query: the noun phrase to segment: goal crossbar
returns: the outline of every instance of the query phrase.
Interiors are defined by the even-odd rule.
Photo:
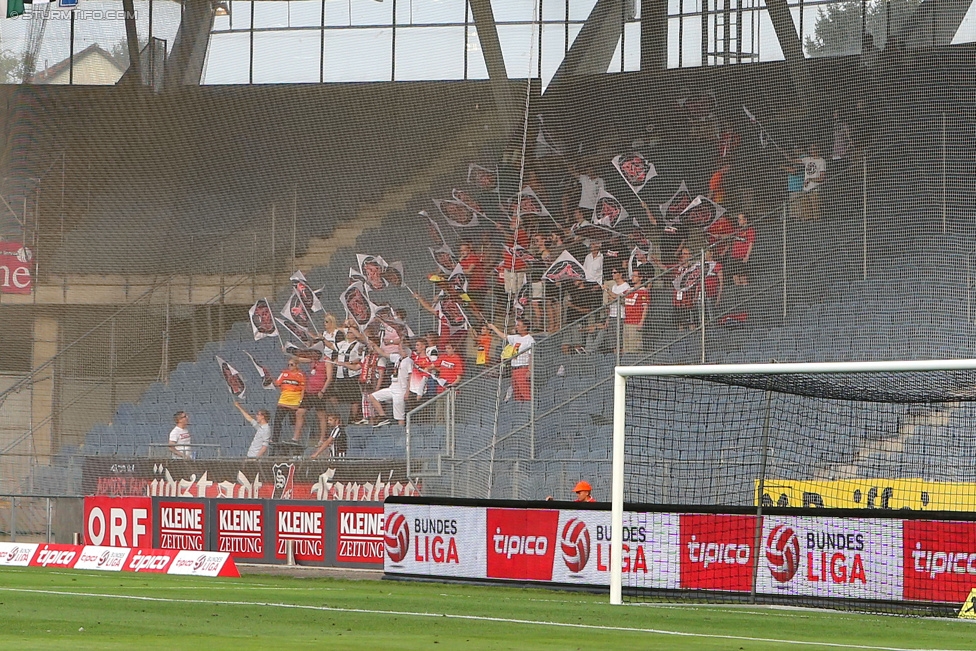
[[[955,359],[951,360],[920,360],[852,362],[736,364],[631,366],[616,367],[614,373],[614,404],[612,454],[610,590],[610,603],[616,605],[622,603],[623,517],[624,506],[625,462],[626,382],[628,377],[650,376],[665,377],[684,377],[730,375],[836,374],[841,373],[886,373],[941,371],[976,371],[976,359]]]

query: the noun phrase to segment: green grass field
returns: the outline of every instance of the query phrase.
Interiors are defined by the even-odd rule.
[[[976,649],[976,625],[965,621],[876,616],[824,611],[744,607],[670,605],[609,607],[606,596],[513,588],[258,576],[221,580],[164,576],[53,571],[32,569],[0,569],[0,649],[198,649],[202,651],[259,649],[263,651],[294,649],[699,649],[747,650],[752,649]]]

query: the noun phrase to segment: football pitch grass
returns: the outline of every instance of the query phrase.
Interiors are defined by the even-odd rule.
[[[217,580],[159,575],[115,574],[8,568],[0,570],[0,649],[197,649],[202,651],[268,649],[691,649],[765,650],[780,649],[976,649],[976,624],[952,619],[927,619],[781,608],[668,604],[610,607],[606,595],[482,586],[261,576]]]

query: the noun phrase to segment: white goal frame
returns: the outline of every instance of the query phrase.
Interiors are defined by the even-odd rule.
[[[976,370],[976,359],[957,359],[953,360],[923,360],[817,363],[683,365],[651,366],[616,366],[614,373],[614,397],[612,454],[610,592],[610,603],[616,605],[622,604],[622,550],[624,495],[626,388],[627,378],[641,376],[674,377],[689,377],[709,375],[765,375],[888,372],[957,371]]]

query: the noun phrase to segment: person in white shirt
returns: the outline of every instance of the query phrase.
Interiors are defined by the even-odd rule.
[[[389,360],[388,369],[392,366],[390,386],[374,392],[369,395],[369,400],[377,419],[373,427],[378,428],[391,424],[382,403],[392,403],[393,417],[401,425],[405,423],[406,404],[405,400],[409,389],[410,379],[414,366],[410,354],[410,348],[411,342],[406,338],[401,339],[398,353],[385,353],[382,348],[367,339],[359,332],[352,335],[365,342],[366,346],[375,353]]]
[[[592,282],[602,286],[604,281],[603,276],[603,269],[604,257],[600,250],[600,243],[597,241],[590,241],[590,251],[585,257],[583,263],[584,274],[586,282]]]
[[[491,323],[486,324],[494,333],[514,348],[514,353],[511,359],[512,373],[511,377],[512,395],[516,401],[531,401],[531,377],[530,366],[533,353],[532,348],[535,342],[534,338],[529,334],[528,327],[525,321],[518,318],[515,323],[515,334],[507,335]]]
[[[271,436],[270,417],[270,412],[265,409],[259,409],[254,417],[250,415],[236,400],[234,404],[244,417],[255,429],[255,433],[247,453],[247,458],[259,458],[266,455]]]
[[[191,438],[188,429],[189,420],[185,411],[179,411],[174,414],[174,420],[175,426],[171,431],[169,435],[169,448],[172,454],[172,459],[192,459],[192,451]]]

